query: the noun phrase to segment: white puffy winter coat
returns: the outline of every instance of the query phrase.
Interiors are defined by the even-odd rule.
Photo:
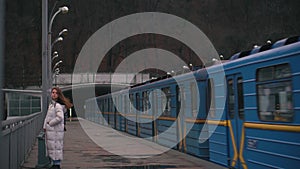
[[[49,106],[47,114],[44,121],[44,125],[43,127],[45,130],[45,134],[46,148],[47,152],[46,155],[50,157],[53,160],[62,160],[63,158],[63,149],[64,129],[64,111],[63,113],[64,107],[65,106],[53,101]]]

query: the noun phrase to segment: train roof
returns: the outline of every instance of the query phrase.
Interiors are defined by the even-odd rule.
[[[274,43],[268,43],[262,46],[259,46],[254,48],[250,50],[239,52],[235,54],[229,59],[230,61],[233,60],[241,58],[254,54],[265,51],[272,49],[273,49],[287,45],[298,42],[300,41],[300,36],[294,36],[292,37],[291,37],[279,40]]]
[[[152,79],[138,84],[133,85],[128,88],[117,91],[118,93],[127,92],[128,90],[132,90],[137,89],[141,87],[147,87],[151,85],[158,85],[156,84],[163,85],[164,83],[168,83],[171,81],[184,81],[193,76],[198,80],[203,80],[207,79],[208,75],[208,69],[214,70],[219,71],[219,67],[223,65],[224,66],[228,68],[229,66],[230,68],[233,63],[236,67],[235,63],[240,61],[239,60],[242,58],[249,56],[254,56],[256,59],[255,55],[259,57],[261,52],[270,50],[271,49],[275,49],[281,47],[298,42],[300,42],[300,36],[296,36],[292,37],[279,40],[274,43],[269,43],[265,45],[251,49],[251,50],[244,51],[234,54],[226,63],[213,65],[211,66],[196,70],[186,73],[178,75],[176,75],[176,80],[170,75],[163,76],[156,79]],[[105,96],[112,95],[110,94],[106,94],[101,97]],[[249,57],[250,61],[253,57]],[[243,65],[238,65],[241,66]]]
[[[253,55],[264,51],[268,51],[268,50],[277,48],[294,43],[299,42],[300,42],[300,36],[294,36],[292,37],[291,37],[279,40],[274,43],[268,43],[265,45],[254,48],[250,50],[240,52],[233,55],[227,62],[226,62],[222,64],[228,65],[226,64],[230,65],[231,62],[235,60],[243,58],[247,56]],[[176,75],[176,79],[184,79],[188,76],[186,75],[193,74],[196,78],[197,80],[206,79],[208,75],[207,70],[208,69],[215,69],[212,67],[219,67],[217,66],[221,64],[217,64],[217,65],[214,65],[193,71],[184,74]],[[172,79],[172,76],[170,75],[165,75],[167,76],[163,76],[156,79],[152,79],[148,81],[142,83],[136,84],[130,87],[130,88],[134,88],[145,85],[159,82],[163,83],[164,81],[168,81],[168,79]]]

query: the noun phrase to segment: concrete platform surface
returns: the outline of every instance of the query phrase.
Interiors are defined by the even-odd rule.
[[[79,118],[71,121],[67,121],[64,143],[64,158],[61,165],[61,169],[108,169],[112,168],[135,169],[165,169],[170,168],[193,169],[217,169],[226,168],[216,164],[200,159],[196,157],[163,147],[152,142],[139,138],[134,137],[127,134],[119,132],[107,127]],[[38,161],[38,143],[36,142],[21,168],[23,169],[32,168],[36,168]]]

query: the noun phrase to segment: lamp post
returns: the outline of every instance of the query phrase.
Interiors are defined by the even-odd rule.
[[[63,13],[64,14],[68,12],[68,7],[64,6],[62,7],[60,7],[53,15],[50,20],[48,30],[48,44],[47,48],[48,54],[48,76],[47,76],[49,79],[49,88],[51,87],[53,82],[53,77],[49,74],[52,73],[52,68],[51,70],[52,64],[51,54],[52,46],[57,42],[63,40],[63,38],[62,37],[58,37],[53,43],[51,42],[52,30],[52,25],[55,18],[59,13]]]
[[[50,99],[49,89],[50,90],[52,86],[52,69],[51,71],[52,64],[52,60],[55,56],[56,58],[58,55],[56,51],[56,56],[54,52],[54,57],[52,58],[51,54],[52,43],[51,42],[51,30],[54,19],[59,13],[64,13],[68,12],[68,8],[64,6],[65,7],[60,7],[57,12],[56,12],[52,15],[54,9],[58,1],[59,0],[56,0],[54,7],[52,8],[51,15],[50,13],[51,19],[49,23],[48,17],[49,13],[48,12],[48,0],[42,0],[42,117],[40,118],[44,119],[47,113],[48,104]],[[38,163],[35,168],[42,168],[47,166],[51,163],[50,162],[48,158],[46,158],[45,146],[44,137],[45,135],[43,131],[41,131],[38,137],[39,140],[38,145]],[[41,127],[42,125],[43,120],[41,120],[39,124]]]

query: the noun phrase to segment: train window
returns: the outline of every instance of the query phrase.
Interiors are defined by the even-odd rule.
[[[123,114],[128,113],[127,110],[128,112],[128,102],[127,97],[125,94],[123,97]]]
[[[107,101],[108,100],[104,99],[104,109],[103,113],[104,113],[108,111],[107,109],[108,105],[107,106]]]
[[[158,112],[157,113],[158,109],[157,106],[158,108],[157,101],[158,103],[157,98],[157,92],[155,89],[152,93],[152,111],[154,116],[157,116]]]
[[[181,102],[182,98],[181,100],[181,94],[179,86],[177,84],[176,89],[176,94],[177,102],[176,100],[177,105],[176,103],[177,107],[177,114],[179,114],[180,106],[181,106]]]
[[[239,118],[243,120],[244,118],[244,102],[243,87],[243,81],[241,77],[239,77],[238,80],[238,108]]]
[[[149,92],[148,91],[144,91],[142,94],[142,104],[143,112],[141,113],[146,114],[148,114],[148,111],[150,107],[149,96]]]
[[[141,111],[140,106],[140,97],[139,93],[136,93],[136,109],[137,111]]]
[[[184,111],[184,107],[182,107],[180,107],[185,105],[184,100],[184,87],[182,86],[178,87],[180,86],[176,86],[176,92],[177,98],[176,96],[177,100],[176,102],[177,102],[176,106],[177,104],[177,115],[181,112],[179,111],[183,112]],[[182,108],[182,110],[180,109]]]
[[[263,81],[273,80],[278,79],[290,77],[291,75],[290,66],[289,68],[288,64],[282,64],[284,65],[279,65],[270,67],[262,68],[258,70],[258,81],[262,82]]]
[[[165,97],[162,97],[162,113],[163,111],[162,115],[165,116],[170,116],[171,114],[171,96],[170,89],[168,86],[167,88],[163,88],[162,90],[165,95]]]
[[[102,114],[104,111],[104,105],[105,107],[104,102],[102,99],[100,102],[100,110]]]
[[[110,107],[109,103],[109,99],[106,99],[106,107],[107,105],[106,110],[107,114],[109,111],[109,105]]]
[[[117,112],[117,108],[118,102],[117,97],[113,97],[115,98],[112,98],[113,104],[113,112]]]
[[[123,113],[122,106],[121,108],[122,102],[122,96],[120,95],[119,94],[118,99],[117,110],[119,113]]]
[[[109,98],[109,113],[113,112],[113,103],[112,98]]]
[[[287,63],[283,65],[279,65],[266,68],[259,69],[257,73],[258,73],[257,95],[259,114],[259,119],[266,121],[273,121],[292,122],[294,115],[293,106],[292,89],[292,85],[290,77],[291,75],[290,68]],[[266,82],[265,78],[260,78],[265,72],[266,69],[268,69],[271,77]]]
[[[210,117],[214,118],[215,116],[215,96],[214,81],[213,79],[209,79],[208,83],[207,94],[207,112],[209,112]]]
[[[109,113],[111,109],[110,98],[108,98],[107,101],[107,107],[108,105],[107,109],[108,114]]]
[[[191,85],[191,101],[192,111],[192,115],[193,117],[197,117],[198,111],[198,96],[197,98],[198,94],[197,87],[195,82],[192,82]]]
[[[133,100],[134,102],[133,98],[133,94],[130,94],[129,97],[130,100],[129,105],[129,113],[133,113],[133,107],[134,109]]]
[[[232,118],[230,119],[234,118],[235,111],[234,110],[235,97],[234,96],[234,87],[233,80],[231,79],[229,80],[228,81],[228,106],[229,114],[229,118]]]

